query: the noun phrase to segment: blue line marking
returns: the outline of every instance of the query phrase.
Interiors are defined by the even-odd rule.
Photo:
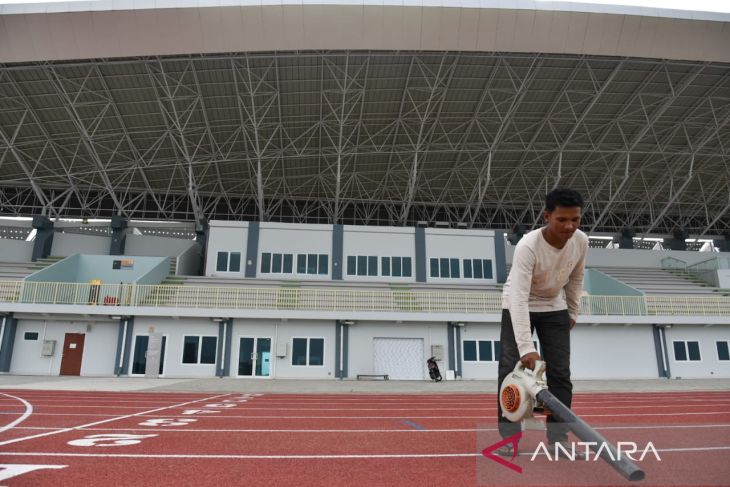
[[[426,428],[414,422],[406,420],[407,421],[403,421],[403,424],[409,426],[418,430],[426,430]]]

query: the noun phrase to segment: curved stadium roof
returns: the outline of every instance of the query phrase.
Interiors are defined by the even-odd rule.
[[[172,10],[106,12],[119,28],[110,39],[98,33],[99,18],[87,12],[56,14],[17,14],[0,16],[6,37],[23,21],[33,50],[0,46],[0,210],[1,214],[106,217],[120,213],[133,218],[191,220],[196,218],[399,225],[441,221],[468,227],[510,228],[516,223],[539,225],[544,192],[557,185],[576,186],[587,198],[585,225],[592,232],[615,232],[626,226],[643,233],[668,233],[680,226],[693,236],[718,235],[730,228],[730,32],[726,18],[698,20],[600,13],[425,7],[378,7],[384,15],[378,21],[342,6],[299,6],[301,31],[292,33],[283,20],[273,29],[259,28],[262,42],[228,38],[225,24],[198,20],[190,30],[164,21]],[[98,28],[84,36],[101,42],[61,42],[39,32],[37,26],[81,25],[88,20]],[[123,40],[151,16],[156,19],[149,43]],[[202,39],[220,25],[223,39],[187,46],[188,38]],[[268,8],[239,6],[235,11],[248,19]],[[402,31],[385,28],[390,14],[401,18]],[[417,33],[407,28],[418,13]],[[429,14],[441,19],[427,30]],[[74,53],[75,60],[62,59],[63,52]],[[290,7],[278,6],[284,19]],[[309,20],[310,8],[321,14]]]

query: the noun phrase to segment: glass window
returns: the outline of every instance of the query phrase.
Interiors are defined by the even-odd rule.
[[[319,256],[318,269],[318,274],[323,275],[329,274],[328,273],[328,255],[326,254],[320,254]]]
[[[363,276],[367,275],[367,257],[365,256],[358,256],[357,259],[357,275],[359,276]]]
[[[500,341],[494,341],[494,359],[495,361],[499,361],[501,356],[501,346]]]
[[[261,266],[261,272],[264,273],[270,273],[271,271],[271,253],[263,253],[262,255]]]
[[[202,364],[216,364],[216,353],[217,337],[213,336],[206,336],[202,338],[202,342],[200,362]]]
[[[24,335],[24,340],[33,341],[34,341],[38,340],[39,336],[39,332],[25,332]]]
[[[451,258],[450,261],[451,270],[450,275],[451,278],[460,278],[460,260],[455,258]]]
[[[464,278],[472,278],[472,263],[471,259],[464,259],[463,261],[464,273]]]
[[[718,357],[719,360],[724,361],[730,360],[730,353],[727,341],[722,341],[716,342]]]
[[[227,271],[228,261],[228,252],[218,252],[217,255],[217,261],[216,270],[222,272],[223,272]]]
[[[347,261],[347,275],[356,275],[356,256],[348,256]]]
[[[390,268],[390,261],[391,263],[390,257],[382,257],[381,260],[381,275],[385,276],[389,276],[391,275]]]
[[[701,360],[699,347],[699,343],[696,341],[689,341],[687,342],[689,361],[697,361]]]
[[[476,342],[471,340],[467,341],[464,341],[464,356],[463,361],[477,361],[477,355]]]
[[[450,277],[449,268],[449,259],[447,258],[441,258],[439,259],[440,265],[440,277],[442,278],[446,278]]]
[[[272,267],[272,273],[281,273],[282,271],[282,254],[281,254],[275,253],[277,254],[273,254]]]
[[[404,257],[402,260],[402,276],[405,277],[410,277],[412,276],[411,263],[411,258],[409,257]]]
[[[377,276],[377,256],[368,256],[368,271],[367,275],[370,276]]]
[[[307,338],[293,338],[292,353],[292,365],[297,366],[306,365],[307,359]]]
[[[686,361],[687,357],[685,345],[685,342],[681,341],[676,341],[673,343],[674,349],[675,360],[680,361]]]
[[[184,339],[183,358],[182,362],[185,364],[198,364],[198,354],[199,336],[185,336]]]
[[[291,274],[293,271],[293,254],[284,254],[283,257],[283,272],[286,273]]]
[[[439,263],[438,259],[434,258],[430,258],[430,277],[439,277]]]
[[[298,255],[297,256],[297,273],[301,274],[305,274],[306,272],[306,262],[307,256],[304,254],[300,254]]]
[[[402,260],[401,257],[393,257],[392,260],[392,275],[395,277],[401,277],[402,275],[402,269],[401,264]]]
[[[492,264],[491,260],[485,259],[486,260],[482,260],[483,269],[483,273],[484,279],[492,279],[493,277],[492,268]]]
[[[240,252],[231,252],[230,255],[229,271],[232,272],[240,272],[240,268],[241,254]]]
[[[323,365],[324,343],[324,339],[318,338],[311,338],[309,341],[309,366],[319,366]]]
[[[492,341],[479,341],[479,361],[492,361]]]
[[[482,279],[483,277],[483,267],[480,259],[473,259],[471,262],[473,270],[473,277],[476,279]]]
[[[308,254],[307,263],[308,261],[307,268],[307,273],[310,274],[317,274],[318,265],[317,264],[317,254]]]

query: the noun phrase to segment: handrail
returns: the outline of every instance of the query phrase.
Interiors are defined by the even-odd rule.
[[[691,272],[695,272],[710,271],[730,268],[730,258],[724,257],[712,257],[712,258],[701,261],[691,265],[687,265],[686,269]]]
[[[276,310],[396,312],[415,313],[501,313],[501,294],[497,292],[459,292],[391,290],[347,290],[332,288],[277,288],[101,284],[13,281],[0,281],[0,302],[14,303],[83,305],[118,307],[135,307]],[[586,295],[581,299],[581,313],[587,315],[656,316],[654,315],[730,316],[730,296],[606,296]]]

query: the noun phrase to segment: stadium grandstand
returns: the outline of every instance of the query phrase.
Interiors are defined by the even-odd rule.
[[[344,1],[99,0],[91,2],[0,3],[0,372],[19,375],[194,378],[345,379],[379,375],[394,380],[427,380],[426,359],[435,355],[446,380],[496,379],[501,309],[501,293],[518,239],[542,223],[544,194],[561,185],[579,190],[586,200],[582,225],[590,240],[581,316],[571,336],[573,377],[581,379],[730,378],[730,12],[536,0]]]

